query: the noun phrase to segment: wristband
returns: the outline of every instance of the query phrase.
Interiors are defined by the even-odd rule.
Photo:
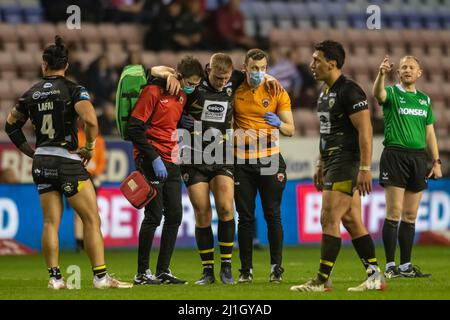
[[[371,171],[371,167],[369,166],[359,166],[359,171]]]
[[[438,158],[438,159],[433,160],[433,165],[437,163],[437,164],[441,165],[442,163],[441,159]]]
[[[95,147],[96,140],[95,140],[91,142],[86,142],[85,148],[90,151],[92,151]]]

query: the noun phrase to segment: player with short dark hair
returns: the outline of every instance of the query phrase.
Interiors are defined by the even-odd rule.
[[[165,89],[167,81],[157,78],[151,79],[149,85],[144,87],[128,122],[128,133],[133,144],[136,167],[158,191],[156,197],[145,206],[144,217],[139,234],[138,263],[138,269],[134,279],[135,284],[143,285],[164,283],[169,284],[185,284],[187,281],[174,277],[169,268],[171,259],[175,246],[178,230],[182,220],[181,176],[178,161],[178,149],[176,132],[178,123],[187,100],[187,96],[194,91],[202,79],[203,69],[199,61],[191,56],[186,56],[177,65],[176,76],[181,82],[183,91],[176,95],[171,95]],[[165,218],[162,233],[158,259],[155,276],[151,272],[149,266],[150,253],[155,232],[161,221],[163,214]]]
[[[131,288],[132,284],[119,281],[111,277],[107,272],[104,257],[104,250],[95,192],[89,175],[85,168],[92,155],[98,130],[97,118],[86,89],[66,79],[64,75],[68,65],[68,51],[61,37],[55,36],[55,44],[44,48],[42,68],[43,78],[29,89],[19,100],[8,116],[5,129],[13,143],[25,154],[33,159],[32,176],[38,190],[44,219],[44,229],[42,235],[42,249],[50,277],[47,287],[53,289],[63,289],[67,287],[59,267],[59,251],[58,232],[64,205],[61,196],[65,194],[70,205],[80,216],[83,221],[85,248],[90,260],[94,275],[93,284],[95,288]],[[29,118],[32,122],[36,137],[36,151],[29,145],[21,129]],[[85,122],[86,144],[78,150],[77,123],[78,116]]]
[[[370,193],[372,188],[371,164],[372,152],[372,129],[366,96],[363,90],[353,81],[343,75],[341,69],[345,60],[345,51],[340,43],[328,40],[316,45],[311,68],[314,78],[325,83],[324,87],[317,101],[318,113],[320,120],[320,156],[314,177],[314,182],[317,190],[322,191],[322,200],[321,221],[322,229],[321,256],[319,270],[316,277],[304,284],[290,287],[292,291],[311,291],[318,292],[331,290],[330,277],[341,247],[340,223],[345,221],[345,226],[351,235],[353,244],[366,269],[369,278],[360,285],[347,290],[352,291],[381,290],[386,286],[377,262],[373,241],[361,220],[360,197]]]
[[[279,132],[286,136],[293,136],[294,129],[290,98],[285,89],[276,95],[270,93],[264,84],[268,61],[268,55],[261,49],[250,49],[246,55],[245,62],[246,80],[240,85],[235,94],[234,100],[235,108],[234,112],[235,158],[235,196],[236,209],[239,215],[238,236],[241,265],[239,283],[247,283],[252,281],[253,275],[252,251],[255,226],[255,199],[258,191],[261,198],[264,216],[267,223],[271,268],[269,280],[277,283],[281,282],[284,270],[282,266],[283,232],[280,209],[283,192],[287,181],[286,172],[286,165],[280,152],[279,143]]]
[[[384,148],[380,161],[380,184],[385,188],[386,202],[386,217],[383,227],[383,240],[386,257],[386,265],[385,276],[389,278],[404,277],[411,278],[428,277],[432,275],[422,273],[418,267],[411,264],[411,255],[414,241],[415,229],[415,223],[422,194],[427,187],[427,179],[438,179],[442,177],[441,164],[437,142],[434,128],[435,118],[432,111],[432,105],[430,97],[416,89],[416,83],[422,73],[419,61],[415,56],[405,56],[400,61],[398,72],[400,82],[393,86],[385,86],[385,75],[392,70],[393,66],[387,55],[381,64],[373,88],[373,93],[383,109],[384,127]],[[400,264],[398,269],[395,263],[395,253],[398,239],[400,250]],[[427,170],[427,147],[430,152],[433,163],[431,171]]]

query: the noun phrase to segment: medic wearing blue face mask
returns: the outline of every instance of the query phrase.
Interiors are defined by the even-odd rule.
[[[292,136],[295,131],[291,109],[291,101],[286,91],[282,90],[278,93],[273,93],[266,88],[265,82],[268,78],[266,71],[268,60],[267,54],[259,49],[253,49],[248,51],[245,59],[246,83],[241,84],[236,91],[234,99],[234,126],[236,138],[234,146],[235,156],[237,160],[235,166],[235,201],[236,209],[239,215],[238,232],[241,266],[238,283],[248,283],[253,281],[252,245],[255,226],[255,206],[256,196],[259,192],[269,235],[268,239],[270,246],[270,266],[266,269],[269,273],[269,281],[279,284],[282,280],[282,275],[284,270],[282,266],[283,228],[281,222],[281,210],[280,206],[284,189],[286,184],[286,165],[280,152],[279,141],[279,134],[286,136]]]

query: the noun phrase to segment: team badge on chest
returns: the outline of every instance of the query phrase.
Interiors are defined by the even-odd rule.
[[[329,105],[330,110],[334,105],[335,104],[335,100],[336,99],[333,98],[329,99],[328,103]]]
[[[270,103],[270,99],[266,98],[262,100],[262,103],[265,108],[266,108],[268,107]]]

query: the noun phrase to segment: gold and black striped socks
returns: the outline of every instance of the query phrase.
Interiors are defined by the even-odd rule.
[[[94,267],[92,268],[94,276],[96,276],[98,278],[103,278],[107,273],[106,265],[99,265],[101,266]]]
[[[235,227],[235,223],[234,219],[227,221],[223,221],[219,220],[218,227],[218,238],[220,249],[221,263],[231,263],[233,246],[234,246]]]
[[[375,255],[375,247],[372,239],[370,235],[366,233],[366,235],[360,237],[352,240],[355,250],[363,264],[366,271],[370,265],[379,266]]]
[[[198,249],[201,259],[203,268],[214,268],[214,239],[212,230],[211,226],[202,228],[196,227],[195,231],[195,235]]]
[[[58,280],[62,278],[61,272],[59,266],[55,267],[51,267],[47,269],[49,274],[49,277],[52,278],[52,277],[58,279]]]
[[[341,247],[341,237],[335,237],[330,235],[322,234],[321,250],[321,254],[320,265],[318,273],[318,279],[323,282],[326,282],[330,276]]]

